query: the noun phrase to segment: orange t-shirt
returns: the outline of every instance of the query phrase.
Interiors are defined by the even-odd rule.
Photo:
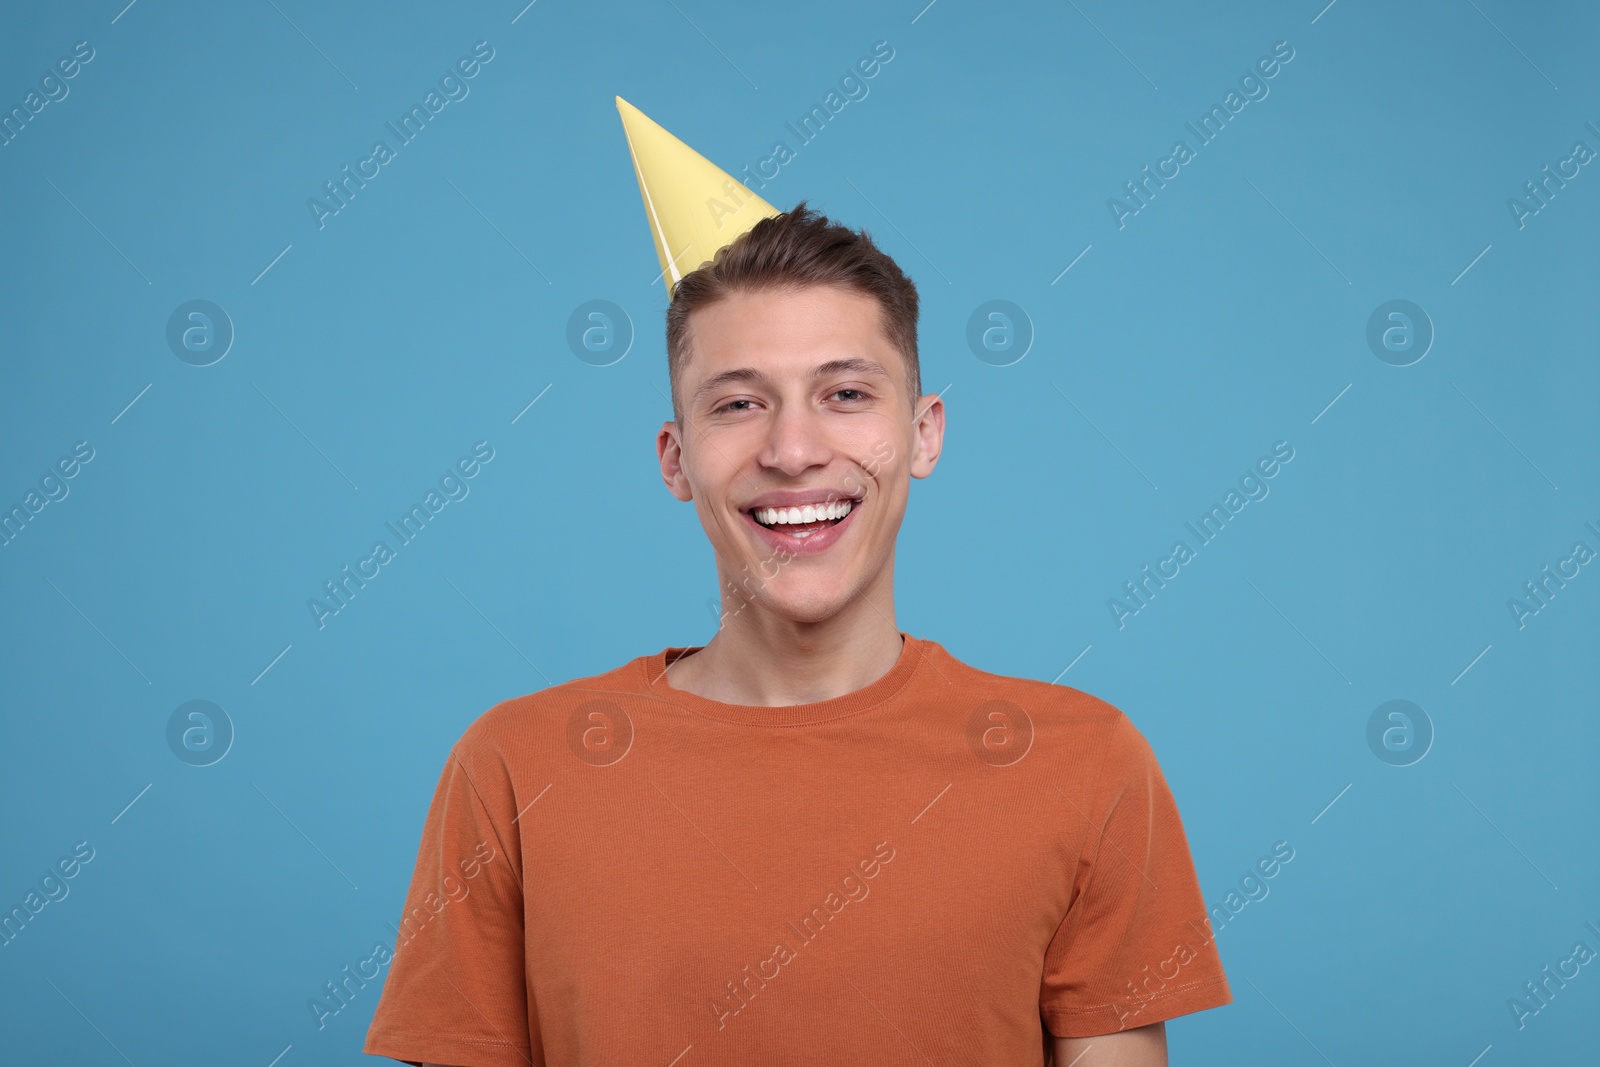
[[[672,688],[664,668],[690,649],[669,648],[609,671],[496,704],[455,744],[431,803],[391,967],[363,1051],[397,1059],[476,1067],[829,1063],[1043,1064],[1051,1036],[1096,1036],[1231,1002],[1177,808],[1148,742],[1118,708],[1074,688],[982,672],[957,660],[938,643],[905,634],[901,656],[888,674],[856,692],[814,703],[774,707],[730,705]]]

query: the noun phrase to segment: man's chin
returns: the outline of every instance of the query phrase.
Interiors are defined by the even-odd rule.
[[[772,582],[757,597],[744,596],[743,612],[758,611],[771,617],[785,619],[795,623],[814,624],[827,621],[842,612],[853,601],[855,590],[844,581],[814,582],[793,581],[780,591],[773,588]]]

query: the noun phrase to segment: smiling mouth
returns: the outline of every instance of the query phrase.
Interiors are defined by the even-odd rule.
[[[842,522],[860,503],[850,499],[836,501],[783,508],[752,508],[747,511],[755,522],[763,527],[802,539]]]

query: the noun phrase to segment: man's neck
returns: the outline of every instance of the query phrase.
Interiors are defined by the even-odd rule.
[[[887,610],[864,600],[824,623],[808,624],[774,616],[753,604],[730,619],[700,651],[675,661],[662,683],[712,700],[737,705],[775,707],[829,700],[862,689],[886,675],[898,660],[904,643],[892,617],[892,597]]]

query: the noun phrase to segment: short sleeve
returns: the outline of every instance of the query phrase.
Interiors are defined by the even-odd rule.
[[[466,1067],[542,1067],[543,1060],[532,1048],[529,998],[525,977],[525,950],[520,858],[511,817],[502,812],[511,805],[509,781],[500,760],[465,756],[459,743],[447,761],[428,811],[414,871],[396,934],[393,960],[362,1051],[415,1064],[422,1061]]]
[[[1148,742],[1120,711],[1110,732],[1092,812],[1084,812],[1091,826],[1075,876],[1069,907],[1047,949],[1040,995],[1041,1018],[1056,1037],[1090,1037],[1121,1031],[1228,1003],[1232,1001],[1176,804]]]

